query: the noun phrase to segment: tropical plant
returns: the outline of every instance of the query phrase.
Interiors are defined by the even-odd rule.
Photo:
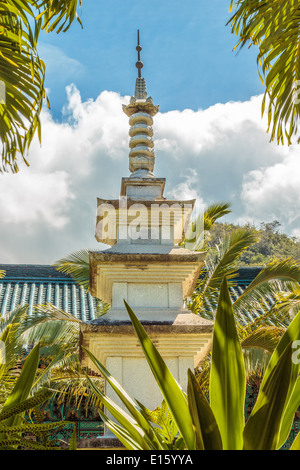
[[[231,295],[238,334],[243,350],[247,356],[247,374],[256,369],[258,363],[265,364],[275,348],[279,340],[284,333],[293,316],[299,309],[298,297],[300,276],[300,267],[299,263],[290,258],[283,260],[275,260],[262,267],[259,273],[245,289],[238,289],[237,282],[239,260],[245,251],[257,243],[260,236],[258,232],[246,227],[232,230],[223,237],[219,245],[208,250],[206,260],[195,289],[187,304],[188,308],[196,314],[211,320],[215,318],[220,288],[223,277],[226,276]],[[211,363],[211,358],[209,354],[197,373],[197,377],[203,387],[208,388]],[[264,354],[257,354],[262,350]]]
[[[255,405],[249,418],[245,424],[244,415],[244,403],[246,388],[246,379],[242,349],[238,336],[226,276],[222,282],[214,326],[210,385],[208,402],[192,371],[188,370],[188,383],[187,394],[182,390],[170,372],[163,359],[132,310],[125,301],[125,305],[142,349],[170,412],[178,428],[179,436],[173,447],[191,450],[272,450],[279,449],[287,438],[296,411],[300,404],[299,385],[299,361],[292,354],[294,341],[300,338],[300,313],[295,317],[277,345],[268,364]],[[128,449],[166,449],[165,443],[138,403],[133,401],[99,361],[85,348],[86,353],[99,369],[123,403],[123,408],[119,407],[105,394],[91,385],[116,422],[102,414],[107,426]],[[300,433],[292,445],[291,449],[300,449]]]
[[[49,107],[49,102],[46,96],[44,84],[45,76],[45,65],[38,55],[37,46],[41,29],[47,32],[54,31],[58,32],[67,30],[76,16],[80,22],[77,12],[77,4],[81,5],[81,0],[62,0],[58,1],[48,0],[2,0],[0,6],[0,134],[2,161],[0,171],[6,171],[10,169],[14,172],[18,172],[18,155],[22,157],[25,163],[29,164],[26,159],[29,147],[36,132],[41,140],[41,129],[39,117],[45,97]]]
[[[58,271],[71,276],[75,280],[78,285],[82,286],[87,293],[90,291],[90,274],[89,253],[89,249],[81,249],[66,256],[56,261],[53,265]],[[103,315],[107,312],[110,307],[109,303],[104,302],[100,299],[96,299],[96,316],[98,317]]]
[[[136,400],[139,407],[142,413],[152,426],[154,426],[156,431],[161,437],[166,446],[167,446],[171,449],[175,442],[177,441],[177,447],[179,447],[177,439],[178,433],[178,428],[174,420],[172,415],[169,410],[164,399],[161,404],[161,405],[152,411],[148,409],[140,402]]]
[[[33,24],[30,20],[34,14],[28,2],[22,1],[6,0],[0,3],[0,80],[1,90],[4,94],[0,102],[0,139],[2,143],[2,171],[11,168],[14,172],[18,171],[17,157],[19,153],[27,164],[26,154],[35,132],[40,136],[40,125],[39,116],[45,94],[44,84],[45,72],[45,65],[38,55],[36,48],[42,22],[36,20]]]
[[[291,303],[284,302],[285,298],[291,300],[292,296],[299,291],[300,271],[300,264],[291,258],[281,260],[275,260],[262,267],[258,274],[242,292],[232,291],[234,311],[239,325],[246,326],[250,322],[256,327],[266,324],[273,326],[286,327],[290,320]],[[225,275],[231,290],[237,286],[239,259],[244,252],[259,240],[259,234],[249,229],[239,228],[224,236],[219,245],[208,251],[204,266],[194,292],[188,302],[188,309],[208,319],[213,319],[216,311],[218,295],[222,280]],[[297,308],[296,297],[294,307]]]
[[[6,400],[11,391],[20,372],[21,362],[24,357],[25,350],[23,344],[20,340],[22,325],[27,316],[28,306],[20,306],[12,311],[5,314],[0,317],[0,333],[1,349],[0,376],[0,381],[1,385],[0,390],[0,404]]]
[[[93,397],[87,395],[87,387],[85,375],[81,366],[79,358],[79,346],[80,324],[83,322],[72,315],[50,304],[35,306],[33,315],[24,319],[22,325],[22,330],[17,340],[24,344],[34,345],[40,343],[41,355],[45,364],[44,368],[40,369],[33,386],[33,390],[37,391],[47,384],[54,390],[52,397],[67,404],[72,400],[78,407],[84,400],[86,407],[90,402],[93,403]],[[103,386],[103,379],[96,376],[92,378],[98,386]]]
[[[298,144],[300,140],[298,133],[298,121],[300,113],[299,90],[300,79],[299,64],[299,52],[300,40],[299,29],[300,23],[299,14],[300,0],[270,0],[266,1],[254,0],[231,0],[230,9],[234,9],[234,13],[228,23],[231,27],[232,33],[240,37],[237,47],[243,48],[246,44],[258,47],[257,64],[260,77],[265,89],[262,105],[262,114],[267,114],[268,120],[268,126],[267,130],[270,134],[271,141],[276,140],[278,144],[286,142],[292,144],[292,137],[296,136]]]
[[[211,204],[202,212],[196,217],[196,220],[191,220],[186,230],[185,237],[183,241],[180,245],[191,250],[201,250],[203,247],[205,242],[205,238],[214,225],[217,220],[225,215],[229,214],[231,212],[230,208],[230,204],[226,202],[219,203],[215,203]]]
[[[0,447],[2,450],[24,448],[43,450],[56,449],[55,445],[60,443],[56,440],[50,440],[49,432],[57,431],[65,426],[74,424],[66,421],[60,421],[53,423],[42,423],[41,414],[38,406],[51,398],[53,394],[53,390],[47,389],[42,390],[32,395],[32,390],[38,367],[40,356],[40,348],[37,344],[29,354],[24,362],[21,372],[11,392],[2,407],[0,413]],[[31,423],[24,417],[24,413],[34,409],[34,413],[37,417],[37,423]],[[37,441],[27,438],[27,434],[34,435]],[[72,447],[74,444],[74,436],[72,442]]]
[[[44,306],[37,306],[33,315],[28,315],[28,305],[20,306],[0,316],[0,407],[12,392],[19,375],[28,352],[28,346],[39,344],[40,357],[41,361],[32,384],[31,392],[36,393],[45,387],[51,387],[52,391],[51,398],[62,402],[67,405],[71,400],[79,406],[84,400],[86,406],[93,403],[94,398],[86,394],[87,389],[85,376],[80,365],[79,356],[79,334],[81,321],[69,314],[49,304]],[[103,383],[103,379],[96,376],[92,378],[99,386]]]

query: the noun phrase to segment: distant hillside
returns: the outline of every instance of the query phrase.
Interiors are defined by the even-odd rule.
[[[280,232],[280,223],[276,221],[269,223],[262,223],[259,229],[249,225],[241,226],[230,224],[215,223],[213,228],[210,233],[210,239],[206,240],[207,245],[212,247],[218,244],[223,235],[230,232],[235,229],[242,228],[248,228],[261,235],[260,241],[244,252],[239,261],[239,266],[261,266],[266,264],[274,259],[283,259],[291,257],[300,262],[300,238],[289,237],[289,236]]]

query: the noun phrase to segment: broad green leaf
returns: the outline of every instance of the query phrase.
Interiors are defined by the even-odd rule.
[[[128,313],[137,335],[141,346],[154,376],[170,411],[186,444],[187,448],[191,450],[195,449],[195,434],[191,417],[189,411],[186,395],[173,376],[167,366],[165,362],[147,334],[145,330],[125,300],[124,301]]]
[[[281,423],[280,433],[278,441],[278,448],[282,447],[288,438],[295,416],[295,414],[298,409],[300,405],[300,378],[299,376],[286,404],[283,414],[282,425]]]
[[[290,448],[290,450],[300,450],[300,432],[298,432],[298,433],[292,444]]]
[[[1,410],[2,414],[9,406],[16,405],[27,399],[29,397],[35,378],[39,362],[40,355],[39,352],[39,345],[36,345],[31,351],[27,357],[25,361],[19,377],[11,393],[5,402]],[[11,416],[13,417],[7,419],[5,423],[8,427],[18,423],[20,417],[16,416],[17,417]]]
[[[197,450],[222,450],[222,442],[219,430],[215,418],[207,400],[202,391],[194,375],[191,370],[188,370],[188,403],[196,434],[196,446]]]
[[[211,407],[220,431],[224,450],[241,450],[243,446],[244,410],[244,404],[246,388],[245,369],[243,355],[236,329],[231,301],[226,278],[224,278],[221,287],[218,306],[215,321],[214,328],[212,352],[212,361],[210,377],[210,399]]]
[[[292,351],[291,344],[289,344],[264,382],[260,387],[259,393],[255,404],[250,416],[245,426],[244,433],[244,450],[276,450],[278,447],[278,441],[285,403],[287,396],[291,378],[292,361],[291,360]]]
[[[297,407],[297,391],[299,384],[298,379],[300,368],[299,361],[291,361],[291,371],[288,391],[287,391],[285,407],[283,413],[283,424],[282,431],[277,441],[282,445],[288,430],[291,424],[291,416],[292,410],[296,411]],[[289,344],[294,345],[294,341],[298,341],[300,338],[300,312],[298,312],[286,330],[278,344],[271,357],[266,370],[262,381],[261,388],[264,386],[281,356]]]

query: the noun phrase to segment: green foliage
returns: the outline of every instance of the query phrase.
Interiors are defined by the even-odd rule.
[[[238,260],[238,266],[263,266],[275,260],[283,260],[290,257],[297,261],[300,261],[300,240],[280,232],[280,223],[276,220],[269,223],[262,222],[258,228],[253,225],[247,224],[243,226],[239,226],[234,224],[222,223],[216,222],[210,231],[206,238],[206,247],[214,252],[217,251],[217,247],[222,239],[226,236],[230,236],[231,233],[239,229],[246,229],[252,231],[257,237],[257,242],[249,246],[241,255]]]
[[[0,172],[10,169],[14,172],[18,172],[18,155],[20,155],[27,164],[26,155],[35,133],[41,138],[39,116],[45,96],[44,80],[45,76],[45,64],[39,57],[37,51],[37,43],[41,27],[41,21],[33,21],[34,13],[30,6],[30,2],[26,2],[22,0],[3,0],[0,4],[0,76],[1,84],[4,88],[5,97],[4,102],[0,100],[0,140],[2,144],[2,164],[0,168]]]
[[[265,88],[265,92],[262,104],[262,114],[266,114],[268,118],[268,131],[271,135],[271,141],[276,140],[278,144],[292,143],[292,137],[296,136],[299,144],[298,129],[298,121],[300,113],[300,106],[298,98],[300,73],[299,64],[299,51],[300,43],[299,28],[300,24],[299,11],[300,4],[299,0],[270,0],[266,1],[254,0],[231,0],[231,6],[234,10],[234,14],[228,23],[232,26],[232,33],[240,37],[237,47],[243,48],[247,43],[249,47],[253,45],[258,47],[257,64],[260,77]]]
[[[226,277],[221,286],[213,336],[212,362],[210,382],[210,404],[206,399],[193,373],[188,371],[188,389],[186,395],[172,376],[164,361],[130,307],[125,303],[130,318],[151,370],[160,388],[166,404],[178,428],[178,438],[187,450],[220,449],[236,450],[241,449],[254,450],[258,449],[271,450],[279,449],[283,443],[292,424],[293,416],[300,404],[299,385],[299,364],[292,361],[292,344],[300,335],[300,313],[295,317],[277,345],[268,364],[260,389],[255,406],[247,422],[244,422],[244,400],[246,389],[244,362],[242,351],[235,324],[233,308],[229,294]],[[108,426],[128,449],[136,449],[147,446],[151,448],[164,448],[164,443],[152,423],[151,414],[143,413],[144,407],[133,401],[91,353],[85,349],[86,353],[113,386],[129,413],[120,408],[101,392],[102,402],[120,424],[114,423],[103,414],[103,418]],[[298,437],[291,448],[299,448]]]
[[[166,444],[172,448],[172,445],[175,443],[178,432],[178,427],[177,427],[172,415],[168,409],[165,400],[163,400],[161,406],[152,411],[148,409],[141,403],[137,401],[141,411],[144,416],[150,423],[154,424],[157,432],[162,438]],[[179,444],[177,440],[177,449]]]
[[[47,99],[48,106],[50,106],[45,90],[45,65],[38,55],[37,46],[41,30],[58,32],[67,30],[76,17],[81,24],[81,22],[77,14],[77,4],[81,5],[81,0],[1,0],[0,5],[0,85],[4,86],[5,102],[0,101],[0,140],[2,144],[2,165],[0,165],[0,172],[10,170],[14,172],[18,172],[18,157],[23,158],[24,162],[28,165],[26,158],[30,145],[36,133],[41,142],[41,127],[39,118],[44,99]]]
[[[223,445],[223,450],[233,449],[237,450],[242,449],[243,445],[242,433],[244,426],[244,408],[246,381],[245,370],[242,350],[235,325],[234,315],[226,279],[221,284],[218,306],[215,319],[214,328],[214,333],[212,349],[212,362],[210,376],[210,402],[212,411],[218,424]]]
[[[220,202],[222,203],[215,203],[210,205],[205,209],[204,213],[201,212],[199,216],[194,220],[190,221],[185,234],[185,238],[181,245],[186,248],[194,251],[198,251],[202,249],[206,233],[210,230],[218,219],[231,212],[229,203]]]
[[[37,19],[43,18],[43,23],[42,28],[47,32],[55,31],[58,33],[67,31],[75,19],[76,19],[82,27],[82,23],[77,12],[79,6],[80,8],[82,4],[82,0],[31,0],[36,6],[40,10],[40,14],[37,17]]]
[[[85,249],[81,249],[68,255],[65,257],[55,262],[53,265],[58,271],[69,275],[75,280],[78,285],[83,286],[86,292],[89,292],[90,288],[90,275],[89,254],[89,250]],[[107,312],[110,307],[110,305],[100,299],[96,299],[97,316],[99,317],[103,315]]]
[[[49,432],[57,431],[70,423],[66,421],[60,421],[53,423],[42,423],[40,419],[41,413],[38,406],[51,398],[54,392],[48,389],[42,390],[30,397],[37,370],[40,356],[39,351],[39,345],[36,345],[25,360],[22,370],[11,393],[6,400],[0,412],[0,449],[13,449],[26,448],[38,450],[44,450],[55,449],[56,440],[49,440]],[[24,417],[24,413],[34,409],[37,416],[37,423],[30,423]],[[37,442],[26,437],[34,435]],[[74,447],[74,438],[72,441],[72,447]]]

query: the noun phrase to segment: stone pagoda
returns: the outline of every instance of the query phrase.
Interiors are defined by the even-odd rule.
[[[96,239],[110,246],[107,250],[90,252],[90,290],[92,295],[110,304],[111,308],[105,315],[81,327],[82,344],[94,354],[132,397],[137,399],[150,409],[154,409],[162,403],[162,397],[138,342],[124,305],[124,299],[130,305],[163,357],[172,373],[182,388],[186,389],[188,368],[194,369],[205,356],[211,345],[213,324],[188,311],[185,307],[185,300],[192,294],[205,258],[205,252],[191,251],[180,246],[184,238],[196,200],[183,201],[171,200],[164,197],[165,179],[154,175],[155,158],[152,126],[154,117],[159,109],[147,95],[146,82],[141,73],[143,65],[140,59],[141,48],[138,34],[138,60],[136,64],[138,71],[134,95],[123,110],[129,119],[129,177],[122,178],[119,198],[114,200],[99,198],[97,204]],[[93,370],[93,363],[83,354],[82,363]],[[113,391],[107,387],[106,393],[120,403]]]

